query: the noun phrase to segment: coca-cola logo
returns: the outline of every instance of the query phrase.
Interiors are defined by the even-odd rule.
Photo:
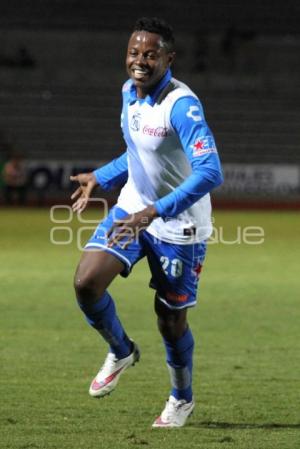
[[[144,134],[155,137],[167,137],[168,135],[168,129],[165,127],[161,127],[153,128],[148,125],[145,125],[143,128],[143,134]]]

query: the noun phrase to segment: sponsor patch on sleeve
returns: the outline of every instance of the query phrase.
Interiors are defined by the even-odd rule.
[[[190,145],[192,147],[193,151],[193,157],[196,157],[204,155],[210,153],[217,153],[217,151],[214,140],[211,136],[207,136],[205,137],[197,138],[194,144]]]
[[[189,108],[188,112],[186,114],[187,117],[192,118],[195,122],[199,122],[203,120],[200,109],[200,107],[196,105],[191,105]]]

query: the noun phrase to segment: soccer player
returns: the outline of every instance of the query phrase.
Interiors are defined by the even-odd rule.
[[[89,323],[98,331],[109,346],[108,354],[103,365],[92,382],[89,390],[90,396],[99,397],[107,395],[115,388],[122,373],[139,360],[140,355],[138,345],[129,338],[117,315],[114,301],[107,289],[117,275],[128,276],[134,264],[146,255],[152,275],[150,285],[155,291],[155,311],[165,350],[171,385],[170,395],[163,411],[153,423],[153,427],[182,427],[195,406],[192,388],[193,335],[187,321],[187,310],[196,304],[196,294],[199,277],[206,251],[206,240],[212,233],[210,191],[222,182],[222,173],[214,138],[205,120],[201,103],[195,94],[186,85],[172,77],[170,68],[175,57],[173,32],[170,26],[162,20],[155,18],[140,18],[136,23],[128,44],[126,63],[129,80],[123,85],[123,106],[121,118],[121,125],[127,149],[121,156],[91,173],[83,173],[70,178],[74,181],[78,181],[80,185],[73,195],[73,210],[80,213],[84,210],[94,187],[98,185],[103,189],[108,190],[118,185],[123,185],[118,201],[87,243],[75,276],[75,289],[78,302]]]

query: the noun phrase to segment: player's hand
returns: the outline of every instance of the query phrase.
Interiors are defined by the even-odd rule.
[[[158,216],[157,212],[154,206],[148,206],[148,207],[139,212],[132,214],[128,215],[122,219],[115,221],[113,225],[109,230],[107,235],[108,237],[108,247],[112,247],[113,245],[117,245],[123,249],[125,249],[134,239],[138,239],[139,234],[148,227],[155,217],[156,218]]]
[[[93,172],[83,173],[74,176],[70,176],[70,181],[77,181],[80,185],[72,195],[70,199],[75,200],[72,206],[72,210],[75,212],[81,213],[86,207],[89,201],[89,199],[93,190],[97,184],[97,181]]]

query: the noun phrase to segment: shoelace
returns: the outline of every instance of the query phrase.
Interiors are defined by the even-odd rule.
[[[184,404],[184,402],[179,401],[175,403],[172,400],[172,403],[169,399],[166,403],[166,407],[164,411],[166,415],[167,420],[168,419],[171,417],[172,417],[173,413],[178,411]]]
[[[109,369],[113,368],[114,364],[117,360],[114,354],[110,352],[111,353],[108,353],[104,362],[100,370],[101,371],[105,370],[109,370]]]

